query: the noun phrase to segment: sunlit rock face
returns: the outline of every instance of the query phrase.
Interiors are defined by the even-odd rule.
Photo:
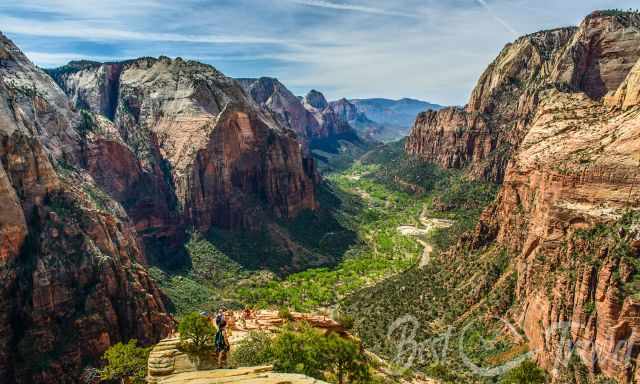
[[[228,228],[254,228],[260,225],[254,211],[263,210],[280,218],[291,218],[303,209],[315,209],[315,172],[313,161],[305,157],[293,131],[298,125],[283,126],[278,119],[262,109],[248,96],[238,82],[225,76],[210,66],[192,61],[144,58],[123,63],[86,65],[75,71],[60,74],[57,79],[79,108],[86,107],[114,120],[116,140],[135,154],[129,166],[100,168],[100,158],[91,162],[90,170],[108,191],[114,191],[127,210],[141,232],[170,234],[178,224],[192,225],[204,231],[213,226]],[[90,155],[99,156],[105,152],[99,148]],[[133,174],[117,171],[133,169]]]
[[[96,182],[84,168],[87,148],[92,145],[86,123],[89,119],[106,132],[115,130],[111,123],[89,114],[81,115],[51,77],[34,66],[10,40],[0,34],[0,205],[2,209],[0,220],[0,380],[4,383],[54,383],[75,381],[84,367],[96,361],[108,346],[118,341],[135,338],[144,343],[155,342],[166,335],[172,327],[172,321],[166,312],[161,294],[145,271],[145,259],[135,229],[121,206],[98,188]]]
[[[307,150],[315,142],[335,138],[346,138],[352,141],[359,139],[350,123],[352,116],[345,114],[342,104],[329,103],[321,92],[312,89],[304,98],[297,97],[276,79],[264,77],[256,79],[239,79],[239,81],[253,100],[267,111],[271,112],[278,122],[294,131]]]
[[[640,304],[630,290],[637,271],[630,261],[637,256],[633,221],[621,223],[625,213],[640,207],[640,105],[638,101],[640,46],[640,18],[637,13],[595,12],[587,17],[578,28],[566,28],[527,35],[506,46],[481,77],[465,108],[450,108],[420,115],[406,146],[407,152],[444,167],[466,169],[470,176],[500,182],[502,186],[496,201],[483,213],[476,231],[466,243],[478,249],[491,244],[507,248],[512,256],[511,265],[517,273],[515,302],[508,314],[522,329],[539,363],[552,372],[568,351],[568,346],[553,329],[560,324],[568,327],[570,340],[575,346],[575,351],[590,372],[603,374],[623,382],[640,382],[636,371]],[[585,238],[584,232],[598,225],[616,229],[610,236],[596,241]]]
[[[582,93],[592,100],[601,101],[618,90],[640,57],[640,35],[636,32],[640,22],[638,15],[633,13],[614,15],[596,11],[587,17],[577,28],[564,28],[539,32],[524,36],[507,45],[481,76],[465,108],[448,108],[438,112],[427,112],[419,116],[406,144],[406,152],[448,168],[460,168],[469,167],[474,177],[501,182],[504,178],[508,161],[518,149],[527,134],[545,91],[554,88],[564,93]],[[624,105],[624,95],[620,94],[617,103]],[[629,96],[632,101],[635,90],[631,87]],[[625,87],[620,92],[626,94]]]

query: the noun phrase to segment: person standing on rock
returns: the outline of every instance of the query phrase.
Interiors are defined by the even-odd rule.
[[[227,361],[227,356],[230,349],[230,345],[228,340],[227,327],[227,323],[224,312],[224,308],[221,308],[216,318],[216,322],[217,330],[215,337],[215,348],[217,355],[218,364],[218,368],[225,368]]]
[[[217,315],[215,319],[217,329],[218,328],[219,329],[226,326],[225,308],[223,307],[222,306],[219,310]]]

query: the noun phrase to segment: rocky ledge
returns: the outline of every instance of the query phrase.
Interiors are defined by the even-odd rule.
[[[164,378],[156,383],[160,384],[216,384],[229,383],[274,384],[327,384],[326,382],[308,377],[300,374],[289,374],[272,372],[270,366],[265,366],[261,367],[250,367],[234,369],[208,370],[208,371],[188,372],[174,375]]]

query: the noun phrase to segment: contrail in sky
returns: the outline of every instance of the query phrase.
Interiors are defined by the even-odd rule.
[[[486,9],[489,14],[506,29],[515,36],[519,36],[519,33],[506,21],[497,15],[488,5],[485,0],[475,0],[476,2]]]
[[[413,17],[417,17],[416,14],[412,14],[408,13],[373,7],[349,4],[347,3],[340,3],[324,0],[291,0],[292,2],[297,4],[321,8],[352,11],[375,14],[392,16]]]

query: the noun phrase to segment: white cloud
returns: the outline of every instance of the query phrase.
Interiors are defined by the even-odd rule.
[[[514,33],[523,34],[542,29],[576,24],[593,9],[613,7],[608,0],[446,0],[236,0],[185,0],[178,3],[159,0],[3,0],[0,4],[0,29],[9,33],[37,64],[47,66],[57,65],[73,58],[112,60],[108,55],[132,57],[147,55],[182,56],[211,63],[232,76],[275,76],[299,94],[313,87],[324,91],[329,98],[350,97],[414,97],[445,104],[463,104],[480,74],[506,43],[514,40]],[[616,8],[634,7],[637,0],[617,0]]]
[[[418,17],[417,13],[409,13],[387,9],[352,4],[344,3],[340,3],[323,0],[289,0],[293,3],[313,7],[359,12],[374,14],[391,16],[414,17]]]
[[[293,45],[293,41],[286,41],[281,39],[255,36],[245,36],[238,34],[179,34],[175,33],[141,32],[125,29],[107,28],[89,25],[83,22],[66,21],[62,22],[53,22],[0,16],[0,24],[4,32],[35,36],[76,38],[96,41],[103,40],[126,40],[197,43],[222,44],[270,44]]]

